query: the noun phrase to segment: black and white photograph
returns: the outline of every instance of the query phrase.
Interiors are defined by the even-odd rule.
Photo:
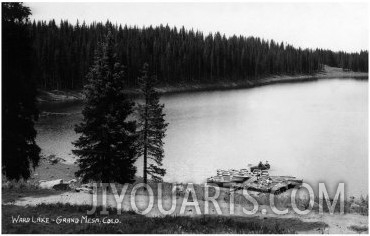
[[[272,1],[135,1],[1,2],[1,151],[2,175],[1,202],[1,234],[368,234],[369,163],[368,114],[369,24],[369,1],[338,1],[294,2]]]

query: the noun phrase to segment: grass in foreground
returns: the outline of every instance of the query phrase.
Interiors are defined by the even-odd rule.
[[[38,182],[32,181],[9,181],[7,182],[3,182],[2,187],[2,203],[13,202],[27,196],[38,196],[36,197],[51,195],[58,195],[66,191],[59,190],[39,189]],[[369,215],[368,200],[368,196],[361,196],[359,197],[350,197],[345,199],[344,204],[344,213],[355,213],[363,215]],[[281,210],[286,208],[290,209],[292,205],[291,202],[291,196],[282,194],[283,195],[274,196],[276,207]],[[264,205],[268,206],[270,203],[270,193],[260,193],[256,196],[252,196],[255,198],[259,205]],[[235,192],[234,201],[235,204],[246,206],[251,204],[242,194],[241,192]],[[198,201],[205,201],[205,195],[204,186],[198,184],[194,184],[194,188]],[[162,196],[171,198],[173,193],[172,191],[173,185],[170,183],[163,182],[162,185]],[[225,189],[221,188],[218,200],[226,202],[230,202],[230,198],[229,189]],[[308,209],[309,205],[309,199],[304,198],[302,199],[297,199],[296,203],[299,209],[302,210]],[[158,187],[156,183],[149,183],[153,191],[154,196],[158,196]],[[128,187],[126,194],[131,193],[133,187],[136,183],[140,183],[143,181],[139,178],[137,178],[136,182]],[[315,204],[312,210],[318,212],[319,212],[319,200],[317,196],[314,200]],[[176,195],[179,197],[185,197],[185,191],[176,191]],[[209,188],[209,196],[215,196],[215,188]],[[334,212],[339,214],[340,210],[340,203],[336,204]],[[323,211],[325,212],[329,212],[328,206],[324,200]],[[117,184],[117,190],[120,194],[123,185]],[[108,193],[110,193],[110,189],[108,189]],[[142,192],[140,189],[138,193]],[[142,193],[145,195],[148,193]]]
[[[35,207],[23,207],[12,205],[2,205],[2,233],[84,233],[154,233],[158,234],[167,233],[169,234],[178,233],[254,233],[271,234],[294,233],[298,230],[315,230],[326,226],[319,222],[303,222],[297,219],[283,219],[271,218],[261,219],[257,217],[239,217],[205,216],[194,217],[182,216],[177,216],[155,217],[151,218],[131,212],[124,212],[120,215],[117,215],[115,209],[109,209],[109,216],[96,214],[88,217],[91,219],[102,219],[106,217],[110,219],[118,219],[119,223],[115,224],[93,223],[95,224],[83,223],[60,223],[52,222],[48,224],[42,223],[12,223],[11,216],[15,217],[19,216],[32,218],[45,217],[52,219],[71,218],[80,218],[86,215],[86,211],[92,208],[89,206],[75,206],[67,204],[42,204]]]
[[[353,225],[349,227],[350,229],[360,234],[361,233],[368,231],[368,227],[367,226],[363,226]]]

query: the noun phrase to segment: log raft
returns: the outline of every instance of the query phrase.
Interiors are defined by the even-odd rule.
[[[225,187],[230,188],[235,191],[243,189],[260,192],[267,193],[273,193],[277,195],[289,189],[297,187],[298,188],[302,185],[303,181],[302,179],[297,179],[296,177],[288,176],[269,176],[268,173],[263,175],[259,174],[251,173],[245,173],[241,174],[237,172],[234,176],[231,170],[231,173],[226,175],[220,175],[212,177],[207,179],[207,183],[217,184],[220,187]]]

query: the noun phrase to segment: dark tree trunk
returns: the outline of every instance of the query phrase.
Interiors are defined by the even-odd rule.
[[[145,115],[144,132],[144,143],[143,158],[144,158],[143,173],[144,183],[147,184],[147,141],[148,143],[147,138],[148,118],[148,98],[146,95],[145,104],[146,102],[145,111]]]

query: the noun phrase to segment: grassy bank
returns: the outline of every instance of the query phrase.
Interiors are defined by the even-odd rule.
[[[312,81],[323,79],[341,78],[368,79],[368,73],[362,72],[343,71],[341,68],[337,68],[325,66],[322,72],[309,75],[268,75],[264,77],[249,79],[234,79],[222,81],[206,82],[201,83],[195,82],[180,83],[175,85],[164,85],[158,86],[157,90],[163,94],[169,94],[186,92],[207,91],[224,90],[237,89],[250,88],[279,83],[290,83]],[[41,90],[38,99],[41,102],[50,102],[73,101],[82,100],[84,99],[82,91],[60,91],[56,90],[48,91]],[[139,89],[132,88],[125,92],[135,99],[140,93]]]
[[[75,178],[74,174],[78,168],[76,165],[71,165],[60,162],[54,164],[45,157],[41,159],[40,164],[32,174],[30,179],[26,181],[8,181],[3,176],[2,189],[2,203],[10,203],[20,201],[26,197],[37,198],[45,196],[50,196],[67,194],[79,197],[79,193],[72,189],[69,191],[62,191],[43,189],[39,189],[39,180],[48,180],[62,179],[66,182]],[[368,216],[368,196],[360,196],[358,197],[349,197],[345,198],[344,207],[344,213],[349,214],[354,213]],[[292,209],[290,190],[274,197],[277,209]],[[173,193],[178,198],[184,198],[185,194],[185,190],[173,192],[173,183],[164,182],[162,185],[162,196],[166,199],[171,199]],[[257,201],[259,206],[270,206],[270,193],[261,193],[249,190],[249,194]],[[233,193],[235,205],[247,206],[252,203],[245,198],[240,190]],[[220,194],[217,199],[220,204],[225,204],[230,202],[230,189],[226,188],[220,188]],[[193,186],[198,201],[204,202],[205,198],[205,186],[201,184],[194,184]],[[296,199],[296,203],[301,210],[306,210],[309,206],[309,199],[304,197]],[[136,177],[136,182],[129,185],[125,195],[130,194],[134,185],[143,181],[141,177]],[[158,196],[158,184],[149,182],[150,187],[153,191],[154,196]],[[313,211],[319,212],[319,200],[316,195]],[[212,187],[208,189],[208,196],[215,196],[215,189]],[[117,190],[120,194],[123,185],[116,184]],[[329,212],[328,206],[324,203],[323,208],[324,212]],[[340,212],[340,205],[337,203],[335,211],[336,213]],[[81,184],[78,180],[74,187],[79,187]],[[186,183],[182,186],[186,189]],[[146,195],[146,192],[140,194]],[[139,189],[138,193],[142,192]]]
[[[86,216],[86,211],[90,210],[91,206],[75,206],[67,204],[41,204],[41,205],[26,208],[12,205],[2,205],[2,233],[103,233],[154,233],[158,234],[169,233],[251,233],[273,234],[294,233],[297,231],[306,231],[324,228],[326,224],[319,222],[303,222],[298,219],[287,218],[283,219],[275,218],[269,218],[263,219],[256,217],[237,217],[209,216],[190,217],[186,216],[146,217],[130,211],[117,216],[115,209],[109,209],[110,215],[104,215],[96,214],[87,217],[96,223],[89,223],[81,218]],[[27,223],[16,223],[12,222],[12,216],[16,217],[19,215],[25,218],[31,218],[31,222]],[[81,221],[78,223],[62,223],[58,221],[64,218],[77,218]],[[34,220],[38,217],[49,218],[49,223],[32,223],[32,216]],[[113,224],[108,224],[103,222],[103,218],[116,222]]]
[[[69,190],[39,189],[38,181],[15,181],[3,183],[2,188],[2,203],[7,204],[22,201],[26,198],[34,199],[53,196],[60,196],[60,202],[67,203],[69,202],[62,199],[81,198],[78,204],[89,204],[91,199],[89,194],[86,196],[77,192],[73,189]],[[165,182],[161,184],[162,192],[160,196],[158,190],[159,186],[155,183],[148,183],[153,192],[154,198],[154,204],[157,205],[159,195],[164,201],[172,199],[172,196],[176,196],[178,203],[182,202],[186,194],[186,190],[173,190],[174,184]],[[367,217],[369,213],[368,196],[361,196],[359,197],[353,197],[345,198],[343,205],[345,214],[359,214]],[[289,209],[290,212],[294,212],[292,207],[291,196],[291,190],[279,195],[273,195],[274,203],[275,207],[280,210]],[[208,187],[208,194],[206,194],[205,185],[197,184],[193,185],[196,198],[200,205],[204,205],[207,196],[216,196],[215,188]],[[248,190],[249,195],[255,199],[258,205],[266,209],[271,212],[270,201],[271,193],[262,193]],[[252,203],[243,195],[242,191],[237,191],[233,193],[233,201],[236,206],[242,206],[248,208],[252,208]],[[219,205],[228,206],[231,198],[230,189],[226,188],[220,188],[219,196],[216,198]],[[295,198],[295,203],[300,210],[305,210],[309,208],[310,200],[304,196]],[[137,183],[142,183],[142,179],[138,178],[136,182],[129,185],[126,191],[125,198],[129,199],[133,188]],[[317,195],[314,200],[314,204],[311,211],[316,213],[320,213],[319,199]],[[137,195],[142,195],[146,201],[147,192],[142,188],[137,191]],[[323,212],[328,213],[330,210],[324,199],[323,204]],[[340,203],[335,205],[334,213],[339,215],[340,209]],[[120,194],[124,185],[116,184],[117,192]],[[112,195],[112,190],[108,188],[107,194]],[[101,196],[101,187],[98,191],[98,196]],[[79,187],[82,183],[76,183],[75,186]],[[228,209],[222,209],[227,213]],[[50,201],[56,201],[49,198]],[[202,212],[204,208],[201,206]],[[100,203],[101,198],[98,203]]]
[[[210,208],[211,215],[195,214],[194,210],[187,208],[184,214],[179,214],[179,208],[185,192],[176,192],[177,205],[176,210],[173,214],[165,216],[158,213],[157,198],[154,198],[154,207],[148,215],[144,216],[136,213],[129,206],[132,185],[127,190],[125,198],[123,211],[121,215],[117,215],[117,210],[113,208],[109,209],[110,215],[100,215],[99,206],[96,214],[88,217],[102,221],[106,217],[111,220],[118,220],[117,224],[94,223],[72,224],[52,222],[48,224],[40,223],[12,223],[12,217],[20,216],[24,218],[31,218],[44,217],[56,220],[64,218],[79,218],[86,217],[86,212],[91,209],[91,194],[71,191],[62,191],[39,189],[34,183],[21,181],[2,186],[2,233],[138,233],[277,233],[293,233],[297,232],[322,233],[335,232],[340,233],[347,232],[367,232],[368,198],[354,199],[345,201],[345,214],[340,216],[338,204],[334,215],[329,215],[327,205],[324,203],[324,215],[318,213],[318,202],[316,198],[313,210],[309,215],[301,215],[294,214],[290,201],[290,195],[280,195],[275,197],[275,206],[280,210],[289,209],[289,214],[280,216],[272,213],[269,208],[269,194],[249,193],[258,202],[259,210],[256,214],[249,216],[240,213],[240,206],[249,210],[251,202],[247,201],[239,192],[235,193],[235,215],[228,214],[229,195],[227,189],[222,189],[221,194],[217,201],[221,207],[222,215],[218,215]],[[202,213],[204,210],[204,190],[202,185],[194,185],[197,200]],[[171,183],[163,183],[163,199],[165,203],[170,199],[172,187]],[[303,210],[308,209],[308,201],[304,199],[297,199],[298,209]],[[136,199],[140,202],[146,202],[146,192],[139,190]],[[150,183],[155,197],[157,194],[157,185]],[[212,187],[209,192],[209,196],[214,196]],[[165,209],[169,209],[170,204],[164,204]],[[266,214],[262,213],[262,209],[267,209]],[[351,208],[354,202],[357,208]],[[35,202],[38,198],[42,200]],[[120,192],[120,185],[117,190]],[[98,204],[102,203],[98,199]],[[108,201],[108,206],[112,206]]]
[[[69,191],[62,191],[43,189],[39,189],[39,180],[48,180],[62,179],[66,182],[75,178],[74,174],[78,168],[76,165],[71,165],[60,162],[54,164],[49,161],[47,157],[41,159],[40,164],[32,174],[30,179],[26,181],[8,181],[3,176],[2,189],[2,202],[5,203],[20,201],[26,197],[38,198],[40,197],[67,194],[71,193],[79,195],[72,189]],[[368,216],[368,196],[360,196],[358,197],[351,197],[345,198],[344,207],[344,213],[349,214],[354,213]],[[277,209],[292,209],[290,190],[274,197]],[[173,183],[164,182],[162,185],[162,194],[163,198],[171,199],[172,195],[176,194],[177,198],[184,198],[185,194],[185,190],[173,192]],[[257,201],[260,206],[270,206],[270,194],[252,191],[248,193]],[[240,190],[234,193],[234,203],[243,206],[247,206],[252,203],[245,198]],[[205,186],[201,184],[194,184],[193,186],[198,201],[204,202],[205,198]],[[230,189],[226,188],[220,188],[220,194],[217,201],[221,204],[230,202]],[[309,206],[309,198],[297,198],[296,203],[301,210],[306,210]],[[136,181],[128,186],[126,195],[129,195],[136,184],[144,182],[141,177],[136,177]],[[153,191],[154,196],[158,196],[158,187],[157,183],[152,183],[148,183]],[[319,200],[317,195],[312,211],[319,212]],[[208,190],[208,196],[215,196],[215,188],[210,187]],[[330,212],[325,202],[323,207],[324,212]],[[116,184],[117,190],[120,193],[123,185]],[[337,203],[335,211],[336,213],[340,212],[340,205]],[[78,180],[74,187],[79,187],[81,184]],[[186,183],[182,186],[186,189]],[[147,195],[144,191],[143,195]],[[142,192],[139,189],[138,193]]]

